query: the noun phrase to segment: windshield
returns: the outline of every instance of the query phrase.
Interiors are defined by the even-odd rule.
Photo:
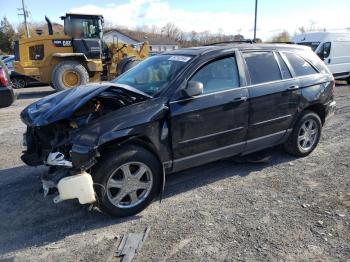
[[[319,42],[304,42],[302,43],[297,43],[298,45],[302,45],[306,46],[311,47],[312,50],[315,51],[319,45],[321,43]]]
[[[163,90],[174,78],[179,72],[188,62],[192,58],[191,56],[173,55],[159,55],[148,58],[130,70],[126,72],[111,82],[118,84],[123,84],[131,86],[143,92],[153,96]]]

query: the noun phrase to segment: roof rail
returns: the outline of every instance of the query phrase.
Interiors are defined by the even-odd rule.
[[[252,44],[256,42],[255,41],[250,39],[244,39],[240,40],[232,40],[228,41],[216,42],[203,45],[205,46],[218,45],[222,44],[237,43],[248,43]]]
[[[278,44],[296,44],[296,43],[291,41],[287,41],[285,42],[271,42],[269,43]]]

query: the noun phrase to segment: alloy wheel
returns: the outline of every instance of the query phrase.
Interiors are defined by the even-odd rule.
[[[312,149],[316,142],[318,137],[319,129],[317,124],[315,120],[311,119],[307,119],[301,126],[299,130],[298,137],[298,146],[301,151],[306,152]]]
[[[106,185],[107,186],[106,190],[109,201],[115,206],[119,208],[131,208],[136,206],[145,200],[151,191],[153,184],[153,175],[149,167],[143,163],[139,162],[130,162],[125,164],[124,164],[116,169],[109,178]]]

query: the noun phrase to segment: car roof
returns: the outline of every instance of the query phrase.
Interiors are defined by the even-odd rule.
[[[300,45],[292,44],[262,44],[236,43],[231,44],[226,44],[212,45],[195,47],[185,48],[178,49],[162,53],[164,55],[186,55],[197,56],[209,53],[218,52],[222,52],[230,50],[243,50],[241,51],[248,50],[297,50],[306,51],[310,49],[310,47]]]
[[[6,62],[7,62],[11,60],[14,60],[14,56],[10,55],[12,56],[7,57],[1,61]]]

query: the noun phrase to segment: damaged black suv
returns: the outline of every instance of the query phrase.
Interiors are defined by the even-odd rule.
[[[59,195],[55,198],[56,202],[67,199],[78,198],[81,204],[96,202],[101,210],[120,217],[134,214],[144,209],[163,189],[166,174],[175,172],[234,155],[244,155],[283,143],[287,152],[302,157],[312,153],[319,141],[322,127],[327,117],[334,112],[335,104],[333,100],[335,83],[331,74],[319,58],[307,47],[293,45],[255,44],[227,44],[177,50],[148,58],[110,83],[92,84],[64,91],[48,96],[28,106],[20,115],[27,128],[24,138],[27,148],[21,159],[28,165],[35,166],[44,164],[51,167],[49,173],[43,177],[44,190],[48,190],[50,184],[57,187]]]

